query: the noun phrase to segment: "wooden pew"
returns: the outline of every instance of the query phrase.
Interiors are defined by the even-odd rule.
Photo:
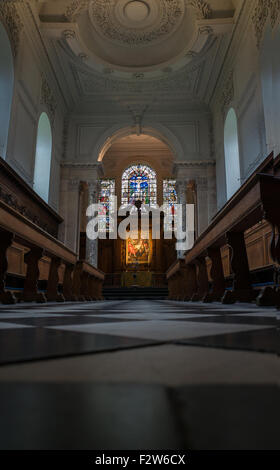
[[[183,270],[181,261],[167,271],[167,277],[170,288],[170,298],[174,297],[174,288],[172,283],[175,278],[179,279],[181,293],[178,297],[184,297],[184,292],[188,290],[188,296],[193,300],[201,300],[207,302],[220,300],[224,303],[233,303],[237,301],[249,302],[256,299],[258,292],[252,288],[250,281],[250,272],[244,236],[245,231],[264,219],[271,224],[273,235],[270,248],[273,261],[279,264],[280,260],[280,236],[275,234],[280,232],[280,178],[273,169],[274,162],[272,154],[216,215],[209,226],[196,241],[194,246],[185,256],[185,265],[191,269],[191,274],[184,280],[186,276],[177,272]],[[232,291],[226,290],[221,255],[221,247],[227,244],[231,249],[231,266],[234,278]],[[266,304],[266,299],[269,303],[278,304],[279,293],[274,289],[266,288],[257,299],[260,304]],[[207,256],[211,259],[211,275],[213,287],[211,292],[209,288],[209,280],[205,260]],[[192,280],[195,271],[196,283]],[[260,174],[259,170],[266,171]]]
[[[86,301],[103,300],[102,291],[105,274],[95,268],[84,260],[79,260],[76,265],[74,273],[73,284],[73,291],[75,299],[81,301]]]
[[[102,286],[105,277],[102,272],[85,262],[78,261],[78,256],[57,239],[58,225],[63,219],[59,216],[35,194],[7,164],[0,160],[0,301],[6,304],[16,303],[18,300],[42,302],[51,301],[70,301],[82,299],[87,300],[98,300],[102,298]],[[24,262],[28,265],[22,294],[17,298],[14,293],[6,290],[5,281],[8,267],[7,252],[14,242],[18,243],[29,250],[24,254]],[[39,266],[39,261],[45,256],[51,259],[46,293],[38,292]],[[58,292],[59,278],[59,271],[61,264],[65,265],[62,294]],[[22,206],[22,198],[28,205],[31,200],[30,206],[32,210],[27,211]],[[79,292],[76,286],[80,283]],[[9,190],[15,192],[10,194]]]

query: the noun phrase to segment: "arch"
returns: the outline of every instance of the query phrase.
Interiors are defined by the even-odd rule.
[[[0,156],[5,159],[6,158],[8,137],[9,132],[10,120],[14,86],[14,68],[13,55],[10,41],[4,26],[0,22]]]
[[[132,126],[125,126],[115,125],[102,134],[94,148],[93,152],[94,160],[101,162],[104,156],[113,143],[120,138],[128,136],[137,133],[136,128]],[[184,153],[183,148],[180,143],[176,136],[167,128],[161,124],[147,123],[147,126],[143,127],[141,131],[142,134],[149,135],[158,139],[165,143],[170,149],[174,155],[176,160],[184,160]]]
[[[239,189],[240,185],[240,168],[239,145],[238,134],[237,117],[234,109],[230,108],[227,115],[225,122],[224,131],[224,143],[225,161],[226,181],[227,199],[230,199],[235,192]]]
[[[50,173],[51,168],[52,146],[52,132],[50,122],[48,115],[43,111],[38,122],[37,140],[36,147],[35,161],[34,174],[34,189],[38,194],[43,199],[48,202],[49,193]]]

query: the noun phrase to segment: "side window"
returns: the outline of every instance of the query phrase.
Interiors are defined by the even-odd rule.
[[[50,122],[47,115],[44,111],[40,117],[38,124],[37,138],[36,149],[35,161],[34,178],[34,189],[38,194],[41,198],[48,202],[49,193],[50,175],[51,166],[52,148],[52,134]]]
[[[233,108],[231,108],[228,113],[226,118],[224,130],[224,141],[225,161],[226,179],[227,195],[227,199],[230,199],[233,195],[240,187],[240,170],[239,147],[238,134],[237,119],[236,114]]]

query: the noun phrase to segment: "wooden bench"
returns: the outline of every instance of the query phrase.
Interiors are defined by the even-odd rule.
[[[83,261],[79,261],[77,254],[69,249],[54,236],[36,223],[24,210],[19,210],[21,199],[21,190],[25,194],[26,200],[33,200],[32,211],[37,212],[39,219],[43,212],[43,218],[47,217],[53,232],[57,233],[58,224],[63,220],[37,196],[31,188],[27,188],[25,183],[11,169],[10,174],[8,165],[1,162],[0,169],[0,190],[6,197],[0,197],[0,301],[6,304],[14,303],[19,300],[40,302],[55,301],[98,300],[102,298],[102,286],[104,279],[104,273]],[[7,252],[14,242],[18,243],[29,250],[25,253],[24,258],[27,268],[23,291],[17,298],[13,292],[5,290],[5,280],[8,267]],[[39,261],[45,256],[51,259],[46,292],[38,292],[39,266]],[[11,191],[19,188],[19,194],[8,197],[7,186],[3,192],[1,164],[6,179],[11,183],[14,177],[15,188],[11,186]],[[59,275],[59,268],[64,263],[63,287],[62,293],[58,293]]]
[[[279,160],[274,161],[272,154],[266,160],[239,190],[216,215],[209,226],[196,241],[193,247],[186,255],[184,260],[178,260],[167,272],[170,298],[175,298],[183,300],[201,300],[208,302],[222,300],[223,303],[232,303],[236,301],[250,302],[256,298],[259,292],[253,289],[250,280],[250,272],[244,236],[245,231],[264,219],[271,224],[273,235],[270,248],[273,261],[278,265],[280,261],[280,243],[279,236],[275,234],[280,232],[280,178],[277,174]],[[227,291],[221,256],[221,248],[225,245],[229,245],[231,253],[231,265],[233,276],[233,289]],[[277,304],[279,295],[275,288],[267,287],[262,292],[258,299],[259,304]],[[209,277],[205,258],[211,259],[210,275],[212,280],[212,290],[209,289]]]

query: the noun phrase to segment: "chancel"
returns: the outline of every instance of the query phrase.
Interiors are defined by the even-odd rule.
[[[96,464],[130,464],[129,456],[104,452],[147,449],[186,450],[280,450],[279,426],[280,194],[280,0],[1,0],[0,5],[0,450],[98,450]],[[156,229],[154,214],[159,211]]]

